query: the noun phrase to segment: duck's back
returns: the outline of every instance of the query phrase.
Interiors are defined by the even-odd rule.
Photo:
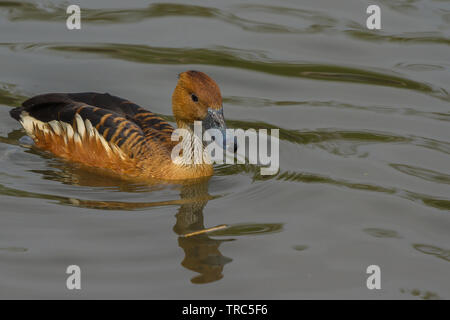
[[[111,169],[116,172],[136,176],[142,174],[142,162],[152,160],[156,167],[158,162],[168,161],[172,147],[171,136],[173,129],[171,125],[153,113],[127,100],[107,94],[90,93],[53,93],[36,96],[24,102],[21,106],[10,111],[11,116],[20,122],[26,131],[34,140],[37,146],[61,157],[93,166]]]

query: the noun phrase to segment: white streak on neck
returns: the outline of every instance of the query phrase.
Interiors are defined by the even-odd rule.
[[[202,132],[196,134],[189,125],[182,125],[178,128],[187,130],[187,134],[182,135],[181,146],[181,150],[183,150],[183,155],[179,156],[174,159],[174,163],[178,165],[186,166],[210,164],[211,160],[204,147],[202,137]]]

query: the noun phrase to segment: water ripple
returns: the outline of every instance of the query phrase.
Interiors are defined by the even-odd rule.
[[[322,29],[316,24],[306,28],[298,28],[276,23],[270,23],[247,19],[240,17],[232,12],[211,7],[186,4],[164,3],[155,3],[143,8],[109,9],[97,9],[83,8],[83,23],[100,24],[137,23],[144,20],[149,19],[168,17],[197,17],[218,20],[236,26],[244,30],[263,33],[309,33],[315,31],[319,33]],[[66,19],[65,9],[68,4],[61,4],[57,5],[50,3],[42,5],[26,2],[21,3],[9,1],[0,1],[0,11],[3,10],[10,21],[26,21],[30,20],[45,21],[62,21]],[[314,14],[307,14],[305,11],[304,17],[309,18],[324,20],[320,15]]]
[[[60,52],[111,58],[141,63],[156,64],[168,64],[211,65],[243,69],[281,76],[340,82],[345,82],[408,89],[427,94],[446,101],[450,101],[450,96],[444,88],[439,88],[429,84],[408,79],[394,74],[389,70],[373,71],[356,67],[349,67],[337,65],[310,63],[300,63],[277,61],[266,57],[264,53],[245,50],[241,50],[225,47],[217,47],[210,49],[180,48],[152,47],[144,45],[120,44],[56,44],[8,43],[0,43],[0,45],[18,51],[25,51],[48,50],[55,52]]]
[[[270,176],[261,176],[260,171],[258,166],[250,165],[236,165],[232,166],[219,166],[218,174],[225,175],[242,173],[251,174],[253,181],[263,181],[275,179],[275,180],[282,181],[305,183],[316,183],[348,188],[354,190],[382,193],[395,196],[404,199],[419,203],[426,206],[446,211],[450,211],[450,198],[437,197],[425,194],[414,192],[404,189],[388,186],[382,186],[372,183],[366,183],[328,176],[316,173],[289,171],[284,171],[280,170],[276,175]]]
[[[348,35],[361,40],[373,42],[377,41],[378,42],[384,41],[385,42],[393,42],[410,44],[417,43],[439,44],[450,45],[450,39],[445,37],[439,32],[413,32],[398,34],[389,34],[375,33],[367,31],[362,28],[360,29],[351,29],[343,31]]]
[[[0,104],[8,106],[13,106],[15,107],[20,106],[23,101],[27,99],[28,98],[21,94],[16,85],[5,83],[0,82]]]
[[[397,239],[401,238],[397,232],[393,230],[384,229],[378,228],[367,228],[363,230],[363,231],[372,236],[376,238],[397,238]]]
[[[215,231],[208,233],[212,236],[237,236],[252,235],[256,235],[272,233],[281,232],[284,224],[278,223],[268,223],[264,224],[260,223],[241,223],[243,224],[238,224],[230,226],[226,229]]]
[[[285,100],[275,100],[267,98],[235,96],[226,96],[223,100],[227,104],[249,107],[283,107],[294,106],[317,107],[354,110],[384,114],[396,114],[410,116],[416,116],[443,121],[450,121],[450,112],[427,112],[408,107],[398,107],[375,105],[357,105],[350,103],[330,100],[326,101],[310,100],[305,101]]]
[[[220,21],[240,28],[246,31],[261,33],[303,34],[324,33],[336,34],[341,32],[361,40],[449,44],[450,40],[439,32],[415,32],[399,34],[388,34],[368,32],[365,27],[350,19],[335,19],[326,12],[287,7],[251,4],[236,5],[227,10],[212,7],[186,4],[166,3],[155,3],[143,8],[123,8],[117,9],[105,8],[101,9],[83,8],[83,23],[95,24],[99,25],[104,24],[137,23],[149,19],[168,17],[196,17]],[[40,3],[8,1],[0,1],[0,12],[4,12],[10,21],[42,21],[49,22],[66,20],[65,10],[67,3],[56,4],[49,2]],[[246,12],[257,12],[287,17],[299,18],[300,24],[307,22],[305,27],[292,26],[285,23],[272,23],[243,18],[239,16]],[[393,3],[386,0],[384,5],[395,11],[403,13],[418,9],[410,1]],[[447,19],[443,8],[432,8],[427,10],[448,24]],[[347,30],[339,30],[342,22],[347,26]]]
[[[348,152],[341,152],[339,145],[345,146],[342,142],[354,142],[354,148],[360,145],[365,145],[373,143],[391,143],[410,144],[446,154],[450,154],[450,143],[445,141],[413,135],[399,135],[394,133],[360,129],[362,130],[339,130],[328,128],[313,130],[300,130],[281,128],[265,122],[250,122],[246,121],[230,120],[228,122],[231,127],[246,129],[253,128],[256,130],[261,129],[279,129],[279,138],[286,141],[297,144],[313,144],[331,153],[339,155],[348,155]],[[331,141],[338,143],[336,144],[326,144]]]
[[[450,250],[446,250],[432,245],[422,244],[414,244],[412,247],[418,251],[428,255],[431,255],[444,260],[446,261],[450,261]]]
[[[390,166],[395,169],[405,174],[420,178],[428,181],[446,184],[450,184],[450,175],[445,174],[440,172],[415,166],[403,164],[395,163],[391,163]]]

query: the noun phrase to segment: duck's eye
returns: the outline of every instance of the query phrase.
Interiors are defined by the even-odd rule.
[[[198,102],[198,97],[194,94],[192,94],[191,97],[194,102]]]

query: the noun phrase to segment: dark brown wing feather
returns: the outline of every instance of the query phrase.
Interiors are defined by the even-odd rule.
[[[153,113],[127,100],[107,94],[91,93],[76,93],[74,94],[68,94],[69,98],[75,101],[83,102],[90,105],[113,111],[121,115],[134,122],[143,128],[152,128],[161,131],[170,131],[169,136],[174,128],[171,125]]]

